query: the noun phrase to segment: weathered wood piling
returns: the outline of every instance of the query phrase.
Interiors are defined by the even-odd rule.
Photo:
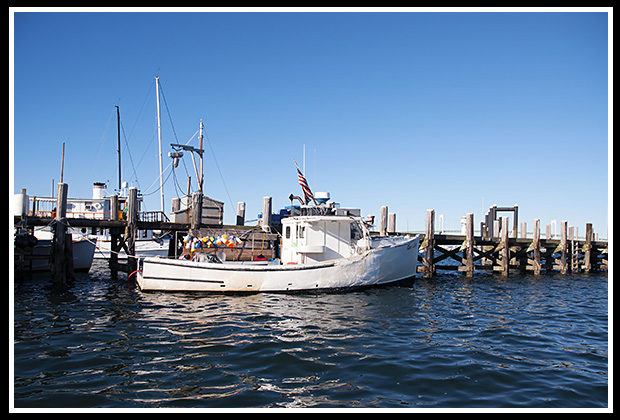
[[[111,239],[111,249],[109,265],[113,279],[117,277],[119,271],[130,273],[134,272],[137,268],[137,260],[135,256],[135,244],[138,227],[138,209],[137,188],[130,188],[128,193],[126,221],[119,220],[118,196],[113,194],[110,198],[110,222],[117,222],[111,226],[100,225],[95,227],[109,227]],[[123,249],[127,256],[127,263],[118,263],[118,253]],[[72,222],[72,226],[80,226],[79,222]]]
[[[52,244],[51,269],[54,281],[58,283],[70,281],[74,279],[73,264],[73,256],[72,239],[71,234],[67,234],[67,224],[66,211],[67,203],[68,185],[60,182],[57,186],[57,197],[56,214],[52,226],[54,234]]]
[[[575,233],[575,227],[569,227],[567,221],[560,222],[560,238],[553,238],[550,225],[547,226],[547,234],[545,239],[541,239],[539,219],[535,219],[532,237],[528,238],[525,232],[525,223],[521,223],[521,235],[517,237],[517,222],[513,223],[512,230],[509,225],[509,219],[504,217],[499,221],[494,219],[496,211],[514,211],[515,220],[517,216],[517,205],[512,208],[496,208],[491,210],[492,217],[486,219],[482,226],[480,236],[474,236],[474,222],[472,213],[467,214],[464,227],[465,235],[454,235],[436,234],[435,229],[435,211],[431,209],[427,210],[426,227],[420,247],[418,271],[428,278],[433,277],[438,270],[448,270],[464,272],[469,278],[477,270],[487,270],[500,273],[507,277],[511,271],[530,272],[539,276],[544,269],[547,273],[554,271],[562,274],[607,270],[608,266],[608,242],[596,240],[591,223],[586,223],[586,236],[581,242]],[[495,229],[487,229],[492,225]]]

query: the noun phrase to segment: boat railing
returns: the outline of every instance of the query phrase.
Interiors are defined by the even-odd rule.
[[[111,220],[111,213],[105,209],[100,200],[92,200],[91,204],[89,199],[84,201],[87,202],[86,209],[79,211],[72,211],[68,210],[66,213],[66,218],[107,220]],[[56,199],[49,197],[38,197],[32,196],[30,200],[28,216],[36,217],[56,217]],[[168,216],[164,213],[160,211],[146,211],[138,213],[138,220],[146,222],[170,222]],[[125,220],[125,216],[123,210],[119,210],[117,220]]]
[[[29,206],[28,215],[34,217],[39,217],[44,218],[49,217],[54,218],[56,215],[56,198],[46,197],[38,197],[34,196],[29,198],[30,203]],[[86,219],[109,220],[110,218],[110,211],[106,212],[101,204],[95,200],[93,200],[96,204],[95,206],[89,205],[87,209],[79,211],[66,211],[66,218]]]
[[[145,212],[138,212],[138,220],[144,222],[168,222],[170,221],[168,217],[164,212],[160,211],[149,211]]]

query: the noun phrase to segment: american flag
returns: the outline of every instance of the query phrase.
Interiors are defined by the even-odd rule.
[[[312,193],[308,185],[307,181],[299,168],[296,162],[294,161],[298,174],[298,180],[304,194],[304,200],[307,205],[312,199],[314,202],[314,198]]]

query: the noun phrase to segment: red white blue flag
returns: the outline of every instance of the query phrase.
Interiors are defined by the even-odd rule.
[[[297,169],[299,183],[303,191],[305,204],[308,204],[311,200],[314,201],[314,197],[308,185],[307,181],[294,159],[294,162]]]

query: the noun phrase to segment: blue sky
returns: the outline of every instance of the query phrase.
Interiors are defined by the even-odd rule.
[[[531,227],[535,217],[543,224],[566,219],[583,234],[587,221],[603,236],[607,237],[608,203],[608,14],[602,11],[539,13],[488,12],[306,13],[271,12],[261,13],[141,13],[24,12],[31,9],[15,9],[13,32],[13,189],[27,188],[30,195],[50,195],[52,180],[59,181],[62,141],[66,143],[64,176],[71,197],[90,197],[93,181],[107,182],[110,191],[118,185],[115,104],[120,107],[123,130],[123,180],[142,189],[148,210],[159,210],[158,184],[149,188],[159,175],[154,75],[160,77],[166,104],[162,103],[164,166],[168,164],[169,143],[185,143],[196,133],[201,118],[205,125],[205,193],[225,203],[225,223],[234,223],[236,201],[246,201],[247,219],[253,219],[261,210],[263,196],[273,196],[275,209],[289,204],[289,193],[301,195],[292,158],[302,165],[304,144],[306,152],[306,176],[312,191],[329,191],[335,201],[378,216],[382,204],[397,214],[397,229],[422,230],[427,208],[444,215],[446,229],[460,229],[460,217],[472,211],[477,225],[490,205],[519,206],[519,218]],[[165,188],[166,208],[187,184],[188,173],[196,181],[189,158],[168,179]]]

